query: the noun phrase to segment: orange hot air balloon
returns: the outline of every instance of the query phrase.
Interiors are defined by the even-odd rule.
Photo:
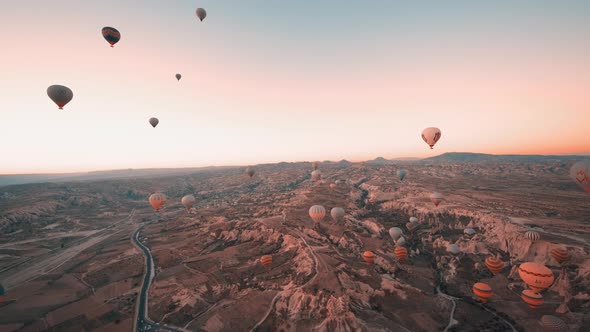
[[[563,248],[555,248],[551,250],[550,255],[560,264],[561,264],[566,261],[570,258],[569,254],[567,250]]]
[[[535,309],[544,303],[544,301],[542,295],[531,290],[527,289],[526,289],[522,291],[521,296],[521,297],[525,303],[526,302],[530,308]]]
[[[314,221],[314,222],[318,223],[323,220],[326,215],[326,211],[324,207],[320,205],[313,205],[309,210],[309,215]]]
[[[269,269],[271,264],[272,264],[272,256],[270,255],[263,255],[260,259],[261,264],[267,269]]]
[[[491,288],[488,284],[479,282],[473,285],[472,289],[473,293],[477,296],[480,301],[485,303],[490,298],[494,295]]]
[[[158,192],[153,194],[149,197],[149,202],[156,212],[159,212],[160,210],[164,205],[166,201],[166,196],[163,194]]]
[[[495,275],[499,273],[503,270],[504,266],[504,264],[501,260],[496,257],[491,256],[487,258],[486,257],[485,264],[490,271]]]
[[[363,254],[363,258],[367,263],[372,264],[374,263],[375,256],[373,252],[369,251],[365,251]]]
[[[541,324],[544,328],[545,331],[550,332],[568,332],[569,328],[565,322],[561,319],[555,316],[549,315],[544,315],[541,319]]]
[[[394,250],[394,254],[398,261],[400,262],[404,262],[407,258],[407,249],[404,247],[396,247]]]
[[[544,265],[536,263],[531,262],[527,262],[520,265],[518,269],[518,273],[521,278],[527,285],[532,291],[538,292],[548,287],[552,284],[554,280],[554,276],[552,271]]]

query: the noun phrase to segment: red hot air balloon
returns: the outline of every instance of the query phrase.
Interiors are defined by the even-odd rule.
[[[523,300],[530,308],[535,309],[544,303],[544,301],[542,295],[533,291],[529,289],[522,290],[521,297]]]
[[[560,264],[561,264],[566,261],[570,258],[569,254],[567,250],[563,248],[555,248],[550,251],[550,255]]]
[[[269,269],[272,263],[272,256],[270,255],[263,255],[260,259],[261,264],[267,269]]]
[[[473,293],[477,296],[480,301],[485,303],[490,298],[494,295],[491,288],[488,284],[479,282],[473,285],[472,289]]]
[[[527,262],[519,265],[518,272],[520,277],[532,291],[538,292],[551,286],[554,280],[554,276],[552,271],[544,265],[532,262]]]
[[[503,270],[504,266],[504,264],[501,260],[496,257],[491,256],[487,258],[486,257],[485,264],[490,271],[495,275],[499,273]]]
[[[113,47],[120,40],[121,36],[120,32],[116,29],[111,27],[103,27],[102,30],[102,34],[103,38]]]
[[[374,263],[375,255],[370,251],[365,251],[363,254],[363,258],[368,264],[372,264]]]
[[[396,247],[394,250],[394,254],[398,261],[400,262],[404,262],[407,258],[407,249],[404,247]]]

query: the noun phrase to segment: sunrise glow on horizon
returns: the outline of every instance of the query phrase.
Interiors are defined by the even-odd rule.
[[[0,5],[3,16],[0,26],[15,39],[5,40],[0,63],[3,125],[0,134],[0,174],[72,172],[110,169],[195,167],[321,160],[366,160],[376,158],[427,157],[449,152],[470,152],[500,154],[590,154],[588,130],[590,71],[590,3],[579,2],[565,6],[558,3],[538,2],[476,4],[471,1],[456,1],[453,5],[430,1],[429,5],[387,1],[364,3],[341,1],[270,2],[266,1],[167,1],[102,1],[95,3],[59,0],[53,1],[14,2]],[[54,83],[68,86],[74,91],[74,99],[61,111],[47,96],[46,88]],[[420,138],[422,129],[433,126],[442,129],[442,138],[432,151]],[[103,26],[117,27],[122,40],[111,49],[99,32]],[[207,19],[200,23],[193,13],[197,7],[207,7]],[[152,115],[160,120],[158,127],[152,128],[147,121]],[[173,75],[183,74],[179,83]]]

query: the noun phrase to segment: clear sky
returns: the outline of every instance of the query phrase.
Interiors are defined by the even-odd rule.
[[[351,1],[335,0],[311,1],[219,0],[179,1],[128,0],[122,1],[39,0],[35,1],[2,1],[0,27],[4,34],[0,65],[1,116],[0,173],[63,172],[123,168],[209,166],[309,160],[366,160],[378,157],[426,157],[449,151],[496,153],[590,154],[590,1]],[[54,83],[71,87],[75,98],[61,112],[46,95],[46,88]],[[442,130],[442,138],[432,151],[420,138],[421,129],[434,125]],[[101,35],[102,26],[114,26],[123,34],[120,42],[111,49]],[[209,14],[203,23],[197,20],[195,8],[204,7]],[[153,115],[161,120],[155,130],[147,122]],[[177,73],[184,75],[179,83],[173,76]]]

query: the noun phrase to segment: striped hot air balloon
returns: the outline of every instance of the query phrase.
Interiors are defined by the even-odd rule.
[[[156,212],[159,212],[160,210],[164,205],[166,201],[166,196],[163,194],[158,192],[153,194],[149,197],[149,202]]]
[[[521,297],[523,300],[530,308],[535,309],[544,303],[544,301],[542,295],[533,291],[529,289],[522,290]]]
[[[566,261],[570,258],[569,254],[567,250],[563,248],[555,248],[550,251],[550,255],[560,264],[561,264]]]
[[[407,250],[405,247],[396,247],[394,250],[394,254],[398,261],[400,262],[404,262],[407,258],[408,251]]]
[[[487,258],[486,257],[485,264],[490,271],[495,275],[499,273],[503,270],[504,266],[504,264],[501,260],[496,257],[491,256]]]
[[[363,259],[369,264],[373,264],[374,262],[375,256],[373,252],[369,251],[365,251],[363,254]]]
[[[536,231],[527,231],[525,234],[526,238],[530,240],[530,241],[534,243],[535,242],[540,239],[540,233]]]
[[[120,32],[116,29],[112,27],[103,27],[102,30],[102,34],[103,38],[113,47],[120,40],[121,36]]]
[[[554,280],[554,276],[552,271],[544,265],[532,262],[527,262],[519,265],[518,272],[520,277],[532,291],[538,292],[548,287],[552,284]]]
[[[260,259],[261,264],[267,269],[269,269],[271,264],[272,264],[272,256],[270,255],[263,255]]]
[[[309,215],[314,221],[314,222],[318,223],[323,220],[326,215],[326,211],[324,207],[320,205],[313,205],[309,210]]]
[[[488,284],[480,282],[473,284],[472,290],[473,292],[478,298],[481,302],[487,302],[489,298],[493,297],[493,293],[491,288]]]
[[[546,332],[568,332],[569,328],[565,322],[561,319],[555,316],[549,315],[545,315],[541,317],[541,324]]]

